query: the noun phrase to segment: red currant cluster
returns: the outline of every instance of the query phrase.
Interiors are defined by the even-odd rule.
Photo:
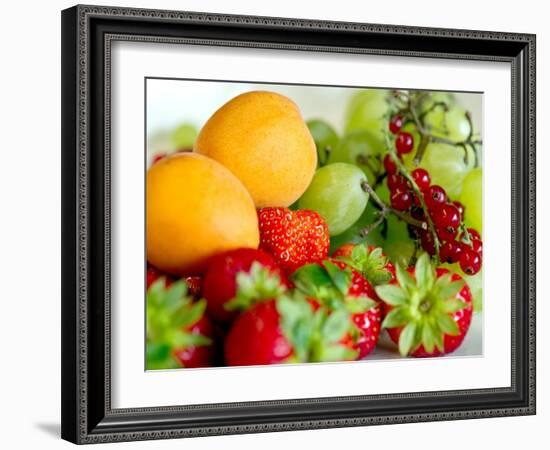
[[[464,207],[460,202],[449,200],[446,193],[441,186],[431,184],[431,179],[429,173],[420,167],[411,172],[411,176],[422,195],[426,207],[434,226],[440,244],[439,255],[442,262],[453,263],[459,263],[463,272],[471,276],[479,272],[482,262],[482,242],[480,234],[472,228],[468,228],[466,233],[457,234],[463,221]],[[419,221],[425,221],[425,214],[420,200],[413,189],[410,181],[397,171],[397,164],[388,153],[384,159],[384,166],[387,173],[387,183],[390,193],[391,206],[398,211],[409,211],[412,217]],[[391,132],[396,134],[395,145],[398,157],[411,152],[414,146],[414,140],[410,133],[400,131],[403,124],[403,116],[397,115],[391,119],[389,127]],[[429,229],[416,228],[423,249],[433,256],[436,251],[433,235]]]

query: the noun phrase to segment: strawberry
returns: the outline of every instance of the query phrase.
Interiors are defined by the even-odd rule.
[[[146,363],[147,369],[166,369],[182,367],[206,367],[212,365],[215,352],[213,337],[213,328],[211,322],[205,314],[206,304],[205,300],[194,301],[188,293],[186,281],[178,280],[167,286],[164,278],[158,278],[150,287],[147,292],[147,332]]]
[[[326,308],[315,308],[303,297],[294,292],[293,296],[286,295],[256,303],[237,317],[231,327],[225,341],[225,361],[227,365],[234,366],[257,365],[297,362],[310,362],[352,360],[356,353],[341,342],[351,325],[348,315],[342,311],[328,315]]]
[[[219,322],[230,322],[237,314],[236,309],[243,309],[243,306],[249,306],[252,301],[276,297],[283,292],[287,283],[286,277],[281,271],[275,262],[272,256],[263,251],[249,248],[241,248],[222,253],[215,256],[211,259],[204,277],[203,295],[207,301],[207,312],[210,317]],[[248,305],[242,305],[245,300]]]
[[[298,289],[311,299],[326,307],[330,311],[346,311],[354,325],[344,337],[343,342],[357,352],[356,358],[361,359],[367,356],[375,347],[380,333],[381,313],[381,305],[375,301],[376,294],[370,283],[357,271],[351,268],[343,261],[333,260],[327,260],[319,264],[309,264],[300,268],[292,275],[292,279]]]
[[[199,345],[195,344],[191,344],[178,348],[173,351],[173,354],[176,358],[182,367],[192,368],[207,367],[211,366],[214,354],[214,350],[212,345],[200,345],[199,341]],[[202,317],[194,324],[183,329],[192,336],[208,337],[210,340],[214,335],[214,328],[207,315],[202,315]]]
[[[344,262],[362,274],[369,282],[373,286],[389,283],[395,279],[395,268],[387,256],[383,253],[381,248],[365,244],[353,244],[349,243],[341,246],[333,253],[332,257]]]
[[[171,276],[166,274],[154,267],[149,264],[146,271],[146,289],[149,289],[152,284],[159,278],[164,277],[166,285],[168,286],[174,282],[174,280]]]
[[[150,265],[148,265],[146,273],[146,286],[147,290],[158,278],[164,277],[166,286],[170,286],[171,284],[175,282],[175,279],[171,276]],[[188,277],[182,278],[186,283],[190,294],[195,298],[199,298],[201,294],[202,285],[202,281],[201,277],[195,276],[190,276]]]
[[[291,211],[287,208],[279,207],[261,208],[258,212],[260,235],[260,248],[273,255],[279,266],[289,273],[295,270],[304,264],[321,261],[327,257],[330,243],[328,227],[325,221],[316,212],[308,210]]]
[[[387,329],[392,340],[396,343],[402,356],[409,355],[419,357],[438,356],[452,352],[460,346],[469,328],[472,315],[472,296],[469,288],[460,275],[441,268],[434,269],[428,256],[425,252],[418,259],[415,267],[405,270],[398,264],[396,268],[396,280],[390,284],[377,286],[375,291],[385,304],[387,314],[381,326]]]

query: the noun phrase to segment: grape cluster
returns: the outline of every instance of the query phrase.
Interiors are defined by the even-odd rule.
[[[410,175],[423,199],[423,203],[418,196],[410,181],[398,169],[398,165],[391,154],[386,154],[383,163],[387,173],[387,184],[390,194],[391,207],[398,211],[409,212],[414,219],[424,222],[428,219],[424,216],[428,213],[435,230],[439,244],[439,256],[442,262],[459,264],[463,272],[471,276],[479,272],[482,262],[482,242],[480,234],[474,228],[467,228],[463,225],[464,207],[460,202],[450,200],[444,188],[431,182],[430,172],[422,168],[415,168]],[[399,114],[391,119],[389,126],[390,130],[395,136],[395,146],[397,157],[401,160],[403,155],[411,152],[414,147],[414,137],[409,133],[400,130],[404,120]],[[415,231],[420,239],[420,243],[424,250],[433,256],[436,252],[436,246],[434,240],[434,235],[429,227],[427,229],[416,227]],[[459,234],[460,229],[464,230]]]

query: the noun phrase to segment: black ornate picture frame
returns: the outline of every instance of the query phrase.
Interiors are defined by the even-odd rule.
[[[323,428],[535,414],[535,35],[523,34],[243,16],[91,6],[76,6],[62,12],[62,438],[80,444],[91,443]],[[246,47],[254,48],[353,53],[507,62],[511,65],[512,131],[512,259],[511,387],[501,388],[305,399],[128,409],[113,409],[111,405],[110,300],[110,213],[110,45],[116,40]]]

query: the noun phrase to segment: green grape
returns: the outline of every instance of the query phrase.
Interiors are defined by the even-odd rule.
[[[316,145],[319,163],[323,166],[327,161],[327,155],[338,145],[339,138],[334,129],[327,123],[324,121],[315,119],[307,122],[307,125]]]
[[[184,123],[179,126],[172,132],[171,137],[173,143],[178,150],[187,149],[191,149],[194,143],[197,136],[197,130],[193,125]]]
[[[466,111],[462,108],[454,104],[446,113],[442,108],[437,108],[427,114],[426,115],[424,121],[426,128],[435,136],[447,138],[455,142],[463,141],[467,139],[471,130],[470,124],[466,116]]]
[[[452,199],[456,199],[460,191],[463,180],[471,169],[474,160],[473,156],[468,158],[468,165],[464,161],[464,151],[462,147],[436,143],[430,143],[426,148],[419,166],[423,168],[429,172],[432,184],[439,185],[444,188],[447,193]]]
[[[348,134],[342,138],[330,154],[328,160],[329,164],[338,162],[342,162],[356,165],[364,172],[367,177],[369,183],[372,185],[376,180],[373,170],[377,172],[381,169],[380,157],[378,157],[380,149],[380,144],[371,132],[367,131],[361,131]]]
[[[380,184],[375,188],[375,192],[382,201],[383,202],[387,205],[391,204],[390,203],[390,194],[389,189],[386,182],[384,182]]]
[[[396,216],[392,214],[387,217],[385,235],[383,246],[384,253],[389,257],[392,262],[401,264],[403,267],[407,267],[416,250],[416,246],[414,242],[410,237],[407,224]]]
[[[299,200],[299,208],[313,210],[320,214],[327,223],[330,235],[337,235],[343,232],[357,221],[365,209],[369,195],[362,190],[361,183],[366,180],[364,173],[354,165],[343,163],[333,163],[325,166],[317,170],[310,185]]]
[[[455,103],[455,99],[454,94],[447,92],[423,92],[423,98],[420,102],[420,111],[425,112],[433,108],[435,111],[444,109],[441,105],[435,106],[435,103],[441,104],[442,103],[449,107],[453,106]]]
[[[384,140],[384,134],[387,129],[387,116],[389,108],[388,95],[389,90],[379,89],[367,89],[357,92],[352,98],[347,109],[345,123],[345,128],[346,132],[362,130],[370,130],[383,146]]]
[[[464,217],[466,225],[473,228],[482,234],[482,221],[483,210],[482,192],[483,188],[482,177],[482,168],[475,168],[465,178],[462,184],[462,189],[458,198],[458,200],[465,206]]]
[[[349,243],[359,243],[364,242],[370,245],[381,246],[384,240],[381,233],[382,229],[382,225],[377,227],[368,233],[368,234],[365,238],[360,234],[363,229],[373,223],[378,218],[379,209],[373,205],[373,202],[368,202],[364,212],[354,224],[344,232],[330,238],[331,243],[330,250],[331,254],[338,248],[344,244]]]

